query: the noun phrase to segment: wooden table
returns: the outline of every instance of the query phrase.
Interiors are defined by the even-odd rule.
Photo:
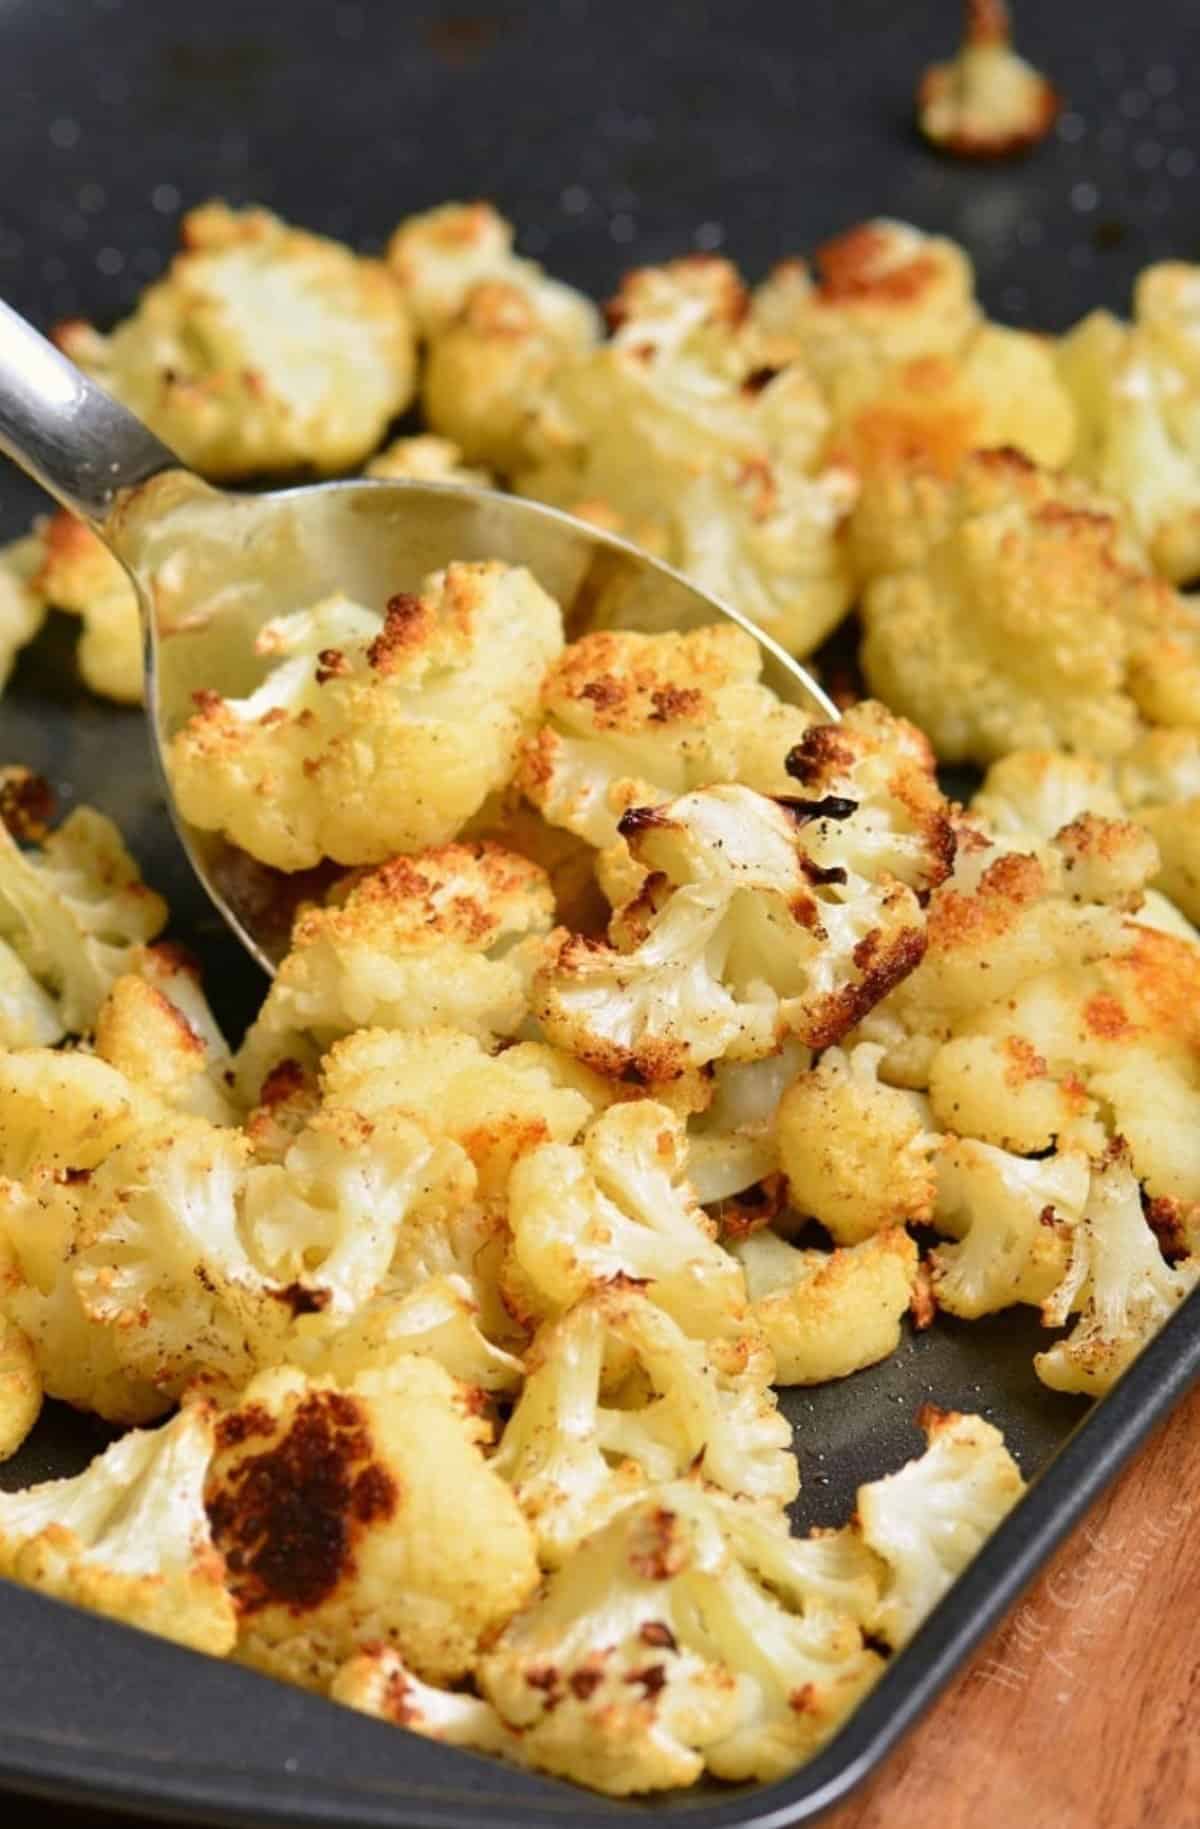
[[[940,1704],[867,1787],[823,1822],[823,1829],[1200,1829],[1200,1396],[1198,1391],[1168,1422],[1113,1491],[1062,1550],[1040,1582]],[[38,1829],[113,1829],[126,1819],[35,1806]]]

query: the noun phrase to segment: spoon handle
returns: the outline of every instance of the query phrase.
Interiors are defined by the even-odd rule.
[[[118,494],[167,469],[182,469],[179,458],[127,410],[89,378],[7,304],[0,300],[0,448],[60,503],[100,532]]]

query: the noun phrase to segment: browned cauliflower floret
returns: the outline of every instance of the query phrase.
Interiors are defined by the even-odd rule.
[[[215,1437],[212,1407],[194,1402],[160,1430],[130,1432],[97,1457],[81,1475],[0,1494],[0,1570],[7,1578],[202,1651],[221,1656],[233,1649],[237,1628],[236,1613],[224,1586],[225,1564],[213,1543],[202,1497]]]
[[[0,690],[6,684],[19,652],[38,633],[45,616],[46,600],[36,581],[41,558],[41,544],[36,534],[0,547]]]
[[[268,995],[236,1058],[237,1080],[247,1099],[255,1098],[268,1072],[284,1059],[310,1060],[338,1038],[363,1027],[419,1029],[446,1024],[483,1039],[516,1033],[527,1011],[528,943],[549,930],[554,910],[550,885],[537,866],[492,844],[449,845],[410,857],[400,857],[356,877],[340,902],[302,912]]]
[[[515,771],[520,741],[533,719],[541,676],[562,645],[560,611],[526,570],[493,563],[454,564],[425,580],[420,594],[393,597],[384,620],[341,597],[269,623],[258,636],[259,654],[282,657],[246,700],[207,699],[171,742],[168,763],[180,810],[199,829],[219,831],[262,861],[291,871],[308,868],[327,856],[346,864],[376,863],[393,853],[446,842]]]
[[[122,565],[86,525],[63,509],[41,524],[37,535],[39,563],[34,586],[51,606],[81,618],[82,628],[76,656],[81,677],[92,691],[118,702],[136,704],[142,701],[144,661],[142,628],[136,593]]]
[[[1148,573],[1105,505],[1078,482],[1042,473],[1013,451],[975,452],[949,482],[920,464],[883,466],[871,477],[853,533],[864,577],[862,663],[871,689],[926,729],[943,759],[988,761],[1016,748],[1069,747],[1105,756],[1127,750],[1136,735],[1138,709],[1160,677],[1169,638],[1192,641],[1190,616],[1170,586]]]
[[[493,481],[487,470],[466,466],[461,449],[450,440],[430,434],[398,437],[367,464],[364,474],[375,479],[459,483],[470,486],[487,487]]]
[[[597,321],[595,309],[582,295],[548,277],[536,262],[513,254],[514,229],[490,204],[481,201],[468,204],[448,203],[404,220],[393,233],[387,251],[388,262],[403,291],[405,302],[423,336],[433,339],[457,318],[472,289],[481,282],[502,282],[540,302],[550,317],[574,318],[576,340],[584,340]]]
[[[762,1328],[776,1363],[776,1382],[783,1386],[820,1383],[847,1375],[888,1357],[899,1343],[901,1319],[908,1310],[918,1266],[918,1248],[902,1226],[878,1231],[857,1244],[831,1252],[797,1248],[767,1228],[755,1231],[731,1247],[746,1274],[751,1316]]]
[[[226,1560],[229,1588],[239,1621],[239,1656],[257,1666],[315,1688],[325,1688],[335,1669],[364,1643],[391,1643],[426,1678],[456,1679],[471,1667],[480,1638],[500,1627],[530,1597],[538,1578],[532,1535],[510,1491],[482,1457],[491,1432],[467,1389],[426,1358],[397,1359],[386,1373],[364,1373],[345,1386],[283,1367],[260,1375],[218,1423],[217,1446],[205,1491],[213,1539]]]
[[[230,1052],[206,1001],[197,965],[183,949],[166,943],[140,949],[131,962],[136,968],[115,981],[97,1015],[94,1042],[96,1053],[131,1079],[154,1093],[168,1106],[222,1123],[234,1122],[235,1113],[230,1094]]]
[[[957,157],[972,159],[999,159],[1029,150],[1050,132],[1061,106],[1060,98],[1051,84],[1013,50],[1006,0],[967,0],[965,39],[954,60],[930,66],[923,75],[917,93],[917,113],[921,131],[931,142]]]
[[[970,1137],[947,1136],[937,1162],[937,1200],[932,1223],[956,1242],[938,1247],[932,1254],[933,1290],[939,1307],[964,1318],[975,1318],[1018,1303],[1042,1304],[1062,1281],[1068,1264],[1070,1227],[1079,1219],[1089,1193],[1089,1160],[1078,1146],[1028,1160]]]
[[[699,256],[628,275],[609,313],[616,328],[608,343],[563,362],[550,387],[537,425],[537,460],[516,477],[519,490],[592,517],[657,552],[714,594],[728,600],[793,652],[808,653],[831,630],[849,605],[851,591],[837,531],[854,498],[854,479],[846,469],[821,465],[828,418],[819,393],[804,367],[790,357],[773,366],[756,331],[746,325],[747,295],[734,269],[725,260]]]
[[[182,249],[166,275],[143,295],[134,314],[107,337],[83,323],[63,326],[57,337],[66,353],[149,424],[186,462],[210,476],[225,478],[300,468],[333,473],[357,465],[379,443],[387,425],[411,399],[414,375],[413,334],[398,286],[381,262],[359,258],[340,244],[287,225],[263,209],[234,210],[213,202],[184,216]]]

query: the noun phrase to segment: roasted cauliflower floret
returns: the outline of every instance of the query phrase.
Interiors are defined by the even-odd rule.
[[[1128,1146],[1118,1137],[1093,1175],[1085,1208],[1075,1216],[1069,1232],[1070,1254],[1064,1277],[1043,1304],[1043,1316],[1049,1325],[1063,1326],[1076,1308],[1083,1312],[1069,1335],[1034,1358],[1038,1375],[1053,1389],[1102,1396],[1200,1279],[1200,1257],[1191,1257],[1176,1265],[1168,1265],[1146,1220]]]
[[[644,1082],[666,1081],[715,1059],[761,1059],[793,1036],[815,1048],[833,1043],[917,962],[923,949],[924,915],[914,893],[887,870],[888,853],[903,848],[877,821],[878,806],[843,797],[769,799],[741,786],[722,786],[696,791],[656,809],[631,809],[620,828],[647,879],[639,897],[615,914],[606,946],[561,931],[551,936],[534,982],[533,1007],[548,1036],[603,1073]]]
[[[489,204],[483,201],[467,204],[448,203],[404,220],[392,234],[387,251],[388,264],[403,290],[405,303],[423,336],[433,339],[457,318],[474,287],[482,282],[502,282],[537,302],[548,318],[574,322],[572,340],[583,342],[593,335],[598,322],[594,306],[581,294],[547,276],[537,263],[513,253],[514,228]]]
[[[365,466],[365,475],[371,478],[385,480],[406,480],[453,483],[487,488],[494,481],[487,470],[466,466],[461,449],[450,440],[430,434],[396,438]]]
[[[1116,790],[1131,814],[1149,833],[1157,848],[1160,865],[1153,884],[1193,922],[1200,920],[1200,734],[1191,730],[1159,729],[1146,732],[1116,766]]]
[[[780,1100],[777,1122],[779,1154],[794,1209],[818,1219],[840,1245],[850,1246],[904,1222],[928,1223],[936,1187],[932,1157],[937,1142],[924,1101],[916,1094],[883,1084],[877,1075],[884,1048],[862,1042],[847,1051],[830,1048],[810,1071],[797,1076]]]
[[[992,160],[1024,152],[1044,138],[1053,127],[1062,102],[1053,86],[1013,50],[1006,0],[967,0],[965,38],[954,60],[929,66],[922,77],[917,91],[917,116],[921,131],[932,143],[959,158]]]
[[[2,1309],[3,1297],[0,1293],[0,1461],[10,1458],[20,1447],[36,1424],[42,1406],[43,1386],[36,1353],[31,1343],[18,1326],[5,1316]],[[0,1203],[0,1237],[3,1236],[3,1207]]]
[[[173,1421],[156,1430],[131,1432],[115,1442],[80,1475],[0,1494],[0,1573],[10,1579],[210,1654],[222,1655],[232,1650],[238,1630],[234,1607],[224,1587],[225,1565],[213,1542],[202,1496],[214,1443],[214,1414],[209,1406],[191,1402]]]
[[[869,1236],[860,1243],[830,1252],[800,1249],[768,1230],[757,1230],[731,1246],[745,1272],[752,1318],[761,1326],[776,1361],[776,1380],[780,1385],[815,1384],[842,1377],[888,1357],[899,1344],[902,1317],[909,1307],[918,1265],[917,1246],[902,1227],[892,1227]]]
[[[893,1474],[858,1488],[856,1513],[862,1540],[889,1568],[873,1630],[897,1649],[909,1639],[1022,1494],[1025,1481],[1005,1446],[1001,1432],[978,1416],[939,1411],[930,1404],[917,1417],[928,1442],[925,1452]]]
[[[975,1318],[1019,1302],[1040,1306],[1061,1282],[1066,1272],[1071,1232],[1088,1198],[1089,1166],[1086,1154],[1078,1148],[1058,1150],[1046,1158],[1025,1159],[971,1137],[947,1137],[937,1162],[937,1201],[931,1223],[956,1241],[932,1252],[933,1287],[938,1306],[960,1317]]]
[[[188,212],[182,223],[183,248],[164,277],[144,293],[134,314],[106,337],[85,324],[67,324],[57,334],[63,351],[140,416],[188,465],[219,479],[301,468],[331,473],[358,465],[379,443],[388,424],[411,400],[414,376],[413,334],[399,288],[382,263],[360,258],[338,243],[289,226],[263,209],[232,210],[219,202]]]
[[[522,1763],[522,1735],[506,1726],[490,1703],[465,1691],[440,1689],[419,1680],[392,1646],[375,1644],[363,1648],[338,1669],[328,1690],[331,1700],[442,1743],[505,1756],[515,1763]]]
[[[724,1201],[776,1176],[781,1167],[778,1113],[783,1091],[811,1064],[811,1052],[798,1042],[788,1041],[778,1053],[753,1062],[727,1061],[712,1069],[712,1100],[697,1114],[689,1115],[687,1141],[687,1177],[702,1204]]]
[[[598,1288],[538,1333],[526,1359],[526,1382],[491,1465],[510,1482],[535,1531],[543,1561],[553,1567],[643,1487],[692,1474],[732,1494],[782,1507],[796,1496],[799,1484],[789,1422],[779,1414],[768,1383],[772,1372],[771,1357],[751,1341],[707,1343],[689,1338],[670,1316],[637,1290],[616,1285]]]
[[[46,601],[36,582],[41,553],[40,541],[35,534],[0,547],[0,690],[6,684],[19,652],[38,632],[45,617]]]
[[[1095,757],[1050,750],[1020,750],[992,764],[971,803],[971,815],[1000,840],[1030,841],[1032,845],[1051,840],[1064,828],[1088,813],[1104,819],[1122,820],[1126,808],[1113,783],[1113,765]]]
[[[516,1162],[509,1185],[509,1216],[515,1260],[541,1313],[560,1313],[597,1286],[615,1281],[639,1286],[693,1338],[712,1339],[745,1331],[745,1287],[740,1267],[716,1240],[716,1227],[700,1207],[686,1179],[686,1138],[682,1120],[652,1099],[614,1105],[591,1123],[580,1147],[547,1143]]]
[[[758,334],[746,325],[746,291],[728,261],[697,256],[629,274],[609,310],[615,331],[606,344],[563,361],[553,377],[529,440],[535,459],[515,478],[518,490],[582,514],[652,549],[719,597],[726,598],[793,652],[809,653],[849,607],[851,589],[837,532],[855,497],[854,476],[843,467],[821,465],[828,417],[817,387],[793,352],[774,365]]]
[[[1189,618],[1175,592],[1145,569],[1104,503],[1076,481],[1039,472],[1015,451],[972,454],[948,483],[923,466],[885,465],[870,480],[855,527],[855,546],[864,578],[862,664],[872,690],[927,731],[942,759],[989,761],[1014,749],[1068,747],[1107,757],[1129,748],[1136,735],[1138,708],[1151,688],[1137,674],[1160,667],[1163,643],[1174,628],[1191,641]]]
[[[38,528],[39,564],[34,581],[38,591],[51,606],[80,618],[82,627],[76,657],[81,677],[93,692],[121,703],[138,704],[143,698],[144,654],[141,620],[135,589],[122,565],[85,524],[63,509]]]
[[[205,1502],[214,1540],[226,1559],[243,1660],[311,1687],[324,1688],[339,1665],[365,1643],[391,1643],[426,1679],[457,1679],[470,1668],[480,1638],[500,1626],[530,1597],[538,1579],[532,1536],[507,1485],[491,1470],[481,1453],[490,1433],[468,1391],[427,1358],[396,1359],[385,1373],[364,1373],[345,1386],[282,1367],[259,1376],[220,1421]]]
[[[97,1015],[94,1042],[97,1055],[158,1096],[167,1106],[220,1123],[233,1123],[236,1114],[230,1095],[230,1052],[205,998],[197,964],[181,949],[166,943],[141,949],[134,959],[135,970],[116,979]]]
[[[254,1096],[273,1066],[288,1058],[302,1061],[359,1028],[421,1029],[447,1025],[485,1040],[516,1032],[527,1012],[527,941],[547,932],[553,917],[553,897],[544,873],[524,859],[487,843],[449,845],[411,857],[398,857],[353,879],[341,902],[304,911],[295,923],[290,949],[237,1056],[237,1080],[248,1099]]]
[[[171,776],[182,814],[203,830],[218,830],[262,861],[290,871],[308,868],[327,856],[347,865],[378,862],[392,854],[446,842],[514,772],[521,739],[533,719],[542,672],[562,647],[559,609],[525,570],[494,562],[452,565],[425,581],[420,594],[393,597],[384,620],[340,597],[268,624],[258,637],[258,652],[282,657],[246,700],[208,699],[174,737],[168,754]]]
[[[616,1796],[692,1783],[705,1769],[729,1779],[777,1778],[815,1750],[877,1678],[881,1661],[864,1647],[858,1621],[875,1598],[872,1560],[850,1543],[798,1542],[751,1510],[686,1483],[673,1483],[623,1510],[550,1577],[540,1596],[512,1621],[478,1666],[478,1682],[505,1724],[520,1731],[523,1759]]]
[[[57,1008],[60,1034],[90,1031],[106,995],[118,977],[133,968],[139,945],[153,939],[165,922],[167,910],[163,900],[145,886],[113,823],[88,807],[78,807],[36,847],[22,848],[12,835],[22,836],[22,823],[12,812],[13,803],[33,794],[39,784],[27,771],[13,770],[0,791],[0,935],[36,981],[49,992]],[[3,1038],[15,1042],[58,1038],[18,1034]],[[22,1007],[17,1027],[27,1026],[33,1011]]]

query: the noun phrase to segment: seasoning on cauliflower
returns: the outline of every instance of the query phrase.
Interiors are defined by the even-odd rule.
[[[1136,677],[1135,665],[1147,661],[1155,676],[1170,632],[1190,630],[1187,612],[1169,585],[1147,572],[1104,502],[1076,480],[1040,472],[1014,450],[974,452],[948,482],[922,465],[884,465],[869,477],[852,535],[864,578],[862,666],[872,690],[927,731],[943,760],[989,761],[1014,749],[1069,747],[1106,757],[1130,748],[1136,734],[1138,708],[1151,688]]]
[[[776,1382],[782,1386],[820,1383],[845,1376],[888,1357],[899,1345],[902,1317],[909,1308],[918,1267],[918,1248],[901,1225],[874,1233],[860,1243],[831,1252],[799,1249],[769,1230],[756,1230],[730,1247],[745,1272],[752,1319],[761,1326],[776,1361]]]
[[[1070,1147],[1029,1160],[968,1136],[946,1138],[937,1163],[937,1202],[931,1223],[957,1242],[937,1247],[931,1255],[933,1290],[939,1307],[962,1318],[975,1318],[1018,1303],[1040,1306],[1065,1277],[1071,1229],[1079,1219],[1089,1195],[1089,1162],[1083,1150]]]
[[[211,1537],[203,1500],[205,1480],[214,1445],[214,1413],[209,1405],[193,1402],[159,1430],[129,1432],[97,1457],[81,1475],[0,1494],[0,1573],[20,1583],[210,1654],[223,1655],[233,1649],[237,1627],[235,1612],[224,1585],[225,1565]]]
[[[890,834],[886,809],[840,796],[771,800],[741,786],[719,786],[693,792],[660,808],[630,810],[621,831],[648,878],[639,896],[612,919],[608,946],[557,930],[534,979],[533,1007],[549,1038],[602,1072],[642,1083],[662,1082],[721,1058],[756,1059],[775,1052],[791,1035],[816,1048],[832,1044],[916,964],[924,947],[924,916],[915,894],[885,868],[890,854],[905,847]]]
[[[254,1097],[270,1070],[287,1058],[302,1062],[359,1028],[421,1029],[448,1025],[485,1040],[517,1031],[528,1007],[526,942],[546,933],[553,919],[553,897],[543,873],[523,858],[486,843],[448,845],[410,857],[401,856],[355,877],[340,903],[302,911],[293,930],[291,946],[237,1055],[237,1081],[246,1097]]]
[[[705,1771],[731,1780],[779,1778],[819,1747],[877,1678],[882,1662],[864,1646],[858,1619],[875,1599],[870,1559],[852,1545],[796,1542],[753,1510],[687,1483],[660,1486],[619,1513],[550,1576],[537,1600],[514,1618],[476,1668],[479,1686],[506,1725],[521,1732],[522,1757],[536,1766],[616,1796],[692,1783]]]
[[[941,1411],[927,1404],[917,1417],[928,1444],[923,1454],[890,1475],[858,1488],[856,1512],[861,1539],[888,1567],[888,1576],[872,1629],[896,1649],[906,1643],[1024,1491],[1024,1481],[998,1430],[978,1416]]]
[[[487,470],[466,466],[460,449],[453,441],[429,434],[396,438],[366,464],[365,475],[378,480],[412,480],[425,482],[456,483],[478,487],[490,487],[493,481]]]
[[[917,117],[922,134],[935,145],[958,158],[987,160],[1000,159],[1027,151],[1050,133],[1062,105],[1055,87],[1012,49],[1010,17],[1005,0],[967,0],[965,38],[953,61],[931,65],[922,76],[917,93]]]
[[[509,1186],[509,1216],[513,1254],[541,1313],[560,1313],[601,1283],[638,1285],[694,1339],[713,1339],[745,1332],[745,1285],[740,1267],[716,1240],[716,1225],[703,1211],[686,1179],[686,1136],[682,1120],[654,1100],[637,1100],[612,1106],[591,1122],[579,1147],[550,1142],[522,1157],[513,1168]]]
[[[783,1091],[810,1065],[811,1053],[798,1042],[788,1041],[778,1053],[755,1062],[726,1061],[712,1069],[712,1098],[704,1109],[688,1118],[686,1174],[701,1204],[724,1202],[776,1176],[780,1169],[780,1129],[777,1118]]]
[[[162,943],[141,949],[134,959],[135,970],[116,979],[96,1017],[94,1044],[97,1055],[158,1096],[172,1109],[203,1117],[215,1123],[233,1123],[236,1114],[229,1094],[230,1052],[205,999],[197,965],[182,948]]]
[[[816,385],[792,352],[776,365],[747,319],[747,294],[734,268],[717,257],[696,256],[628,274],[609,312],[615,331],[604,345],[571,356],[556,369],[528,437],[533,460],[515,478],[518,491],[581,513],[623,533],[680,568],[711,593],[732,603],[791,651],[807,654],[831,631],[848,607],[852,590],[837,532],[856,495],[852,472],[821,462],[828,417]]]
[[[258,652],[283,657],[244,701],[209,697],[173,738],[167,761],[183,816],[203,830],[218,830],[262,861],[290,871],[311,867],[327,855],[346,865],[379,862],[393,853],[444,843],[514,771],[521,739],[534,715],[541,673],[562,647],[559,609],[525,570],[496,563],[454,564],[426,580],[419,596],[403,593],[390,600],[385,620],[339,597],[268,624],[258,637]]]
[[[59,1034],[90,1031],[106,995],[117,978],[132,968],[138,946],[153,939],[166,921],[166,903],[145,886],[113,822],[89,807],[78,807],[36,847],[21,848],[14,837],[22,835],[21,823],[11,815],[14,801],[36,793],[39,783],[25,770],[10,770],[0,804],[0,934],[34,979],[49,992],[58,1010]],[[25,1008],[17,1027],[28,1022],[30,1012]]]
[[[234,210],[216,201],[187,213],[182,224],[182,247],[165,276],[143,293],[135,313],[106,337],[82,322],[63,325],[56,336],[62,350],[147,423],[187,464],[212,477],[226,479],[303,468],[327,474],[351,468],[367,457],[413,394],[414,336],[399,288],[383,263],[358,257],[338,243],[292,227],[262,208]]]
[[[390,1643],[427,1680],[456,1680],[471,1668],[480,1639],[503,1625],[530,1597],[538,1580],[532,1536],[510,1491],[482,1457],[491,1432],[470,1393],[428,1358],[396,1359],[385,1373],[364,1372],[345,1386],[283,1367],[259,1375],[221,1420],[205,1500],[214,1541],[227,1560],[227,1583],[239,1620],[239,1656],[245,1661],[313,1688],[325,1688],[336,1669],[366,1642]]]
[[[47,605],[37,583],[37,573],[40,560],[40,542],[35,534],[0,547],[0,691],[7,682],[19,652],[38,632],[44,619]]]
[[[491,1464],[509,1482],[536,1533],[542,1561],[554,1567],[644,1487],[690,1474],[736,1495],[781,1508],[795,1498],[799,1482],[789,1423],[778,1411],[770,1387],[771,1357],[748,1337],[734,1343],[691,1340],[671,1317],[638,1291],[618,1283],[598,1288],[540,1331],[526,1357],[526,1381]]]
[[[82,629],[75,656],[84,683],[95,693],[120,703],[137,704],[143,700],[144,649],[141,619],[136,592],[124,568],[89,528],[66,510],[59,510],[38,528],[39,567],[34,580],[37,591],[55,608],[81,618]]]
[[[861,1042],[847,1051],[830,1048],[812,1069],[795,1077],[780,1101],[777,1122],[779,1155],[794,1210],[819,1220],[839,1245],[851,1246],[905,1222],[928,1223],[936,1187],[932,1156],[937,1142],[924,1101],[918,1095],[883,1084],[878,1075],[884,1048]]]
[[[1049,1325],[1062,1326],[1076,1307],[1083,1312],[1070,1334],[1034,1358],[1037,1375],[1053,1389],[1102,1396],[1200,1279],[1200,1256],[1170,1266],[1163,1258],[1157,1240],[1145,1218],[1130,1151],[1118,1136],[1092,1177],[1086,1205],[1070,1227],[1070,1260],[1062,1280],[1043,1304],[1043,1317]]]

